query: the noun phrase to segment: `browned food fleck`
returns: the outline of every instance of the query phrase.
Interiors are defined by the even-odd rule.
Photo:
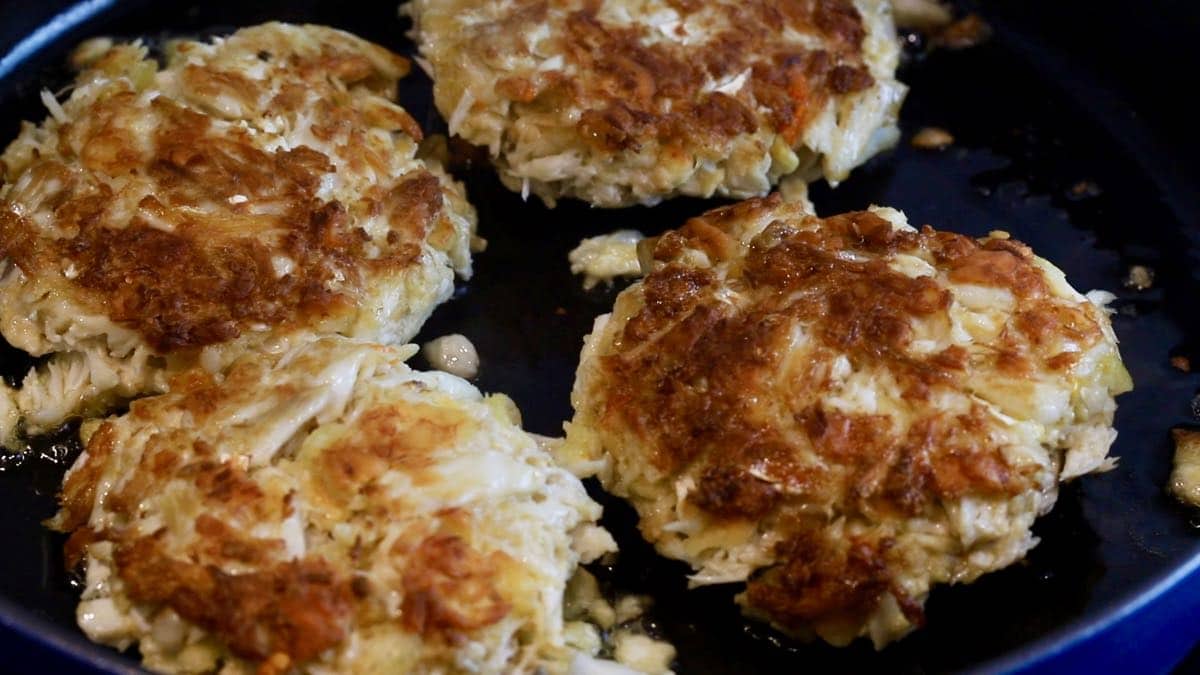
[[[947,148],[955,142],[954,136],[944,129],[939,127],[922,127],[913,137],[911,141],[912,146],[919,149],[928,150],[941,150]]]

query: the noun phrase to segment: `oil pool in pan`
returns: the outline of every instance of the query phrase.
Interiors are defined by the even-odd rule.
[[[822,214],[882,203],[906,210],[910,220],[976,235],[1006,229],[1062,268],[1079,289],[1105,288],[1118,294],[1114,324],[1137,389],[1118,400],[1118,470],[1069,486],[1034,530],[1044,540],[1023,563],[967,586],[938,589],[929,600],[927,627],[877,654],[864,642],[845,649],[791,643],[738,617],[727,589],[686,590],[682,565],[658,559],[636,534],[630,509],[608,499],[606,520],[624,547],[616,565],[593,569],[605,587],[653,595],[649,621],[678,647],[681,673],[788,672],[941,672],[966,668],[1007,669],[1028,665],[1163,666],[1200,638],[1200,578],[1184,574],[1200,562],[1200,520],[1163,493],[1172,458],[1168,428],[1195,422],[1189,406],[1199,379],[1170,367],[1169,356],[1183,354],[1200,364],[1200,317],[1193,308],[1200,287],[1199,142],[1182,134],[1183,108],[1137,76],[1139,64],[1170,63],[1184,71],[1187,41],[1169,38],[1196,33],[1200,11],[1174,19],[1128,17],[1126,5],[1071,2],[1009,2],[981,8],[996,29],[992,41],[967,51],[924,54],[918,47],[900,76],[912,89],[901,117],[906,136],[897,149],[860,170],[836,190],[818,186],[811,196]],[[568,202],[551,212],[503,189],[485,166],[462,169],[490,248],[476,258],[477,276],[428,322],[420,341],[455,331],[473,340],[481,355],[480,388],[508,393],[519,403],[530,431],[555,435],[570,414],[568,395],[582,337],[597,314],[607,311],[617,289],[584,292],[567,268],[566,253],[582,238],[625,227],[653,235],[712,205],[691,199],[649,208],[605,212]],[[36,93],[44,82],[66,82],[60,63],[71,44],[91,34],[158,35],[164,30],[193,33],[275,19],[329,23],[406,53],[412,50],[392,1],[348,4],[320,1],[171,5],[142,2],[90,2],[58,24],[46,21],[67,4],[9,0],[0,45],[41,35],[0,62],[0,136],[14,137],[19,119],[44,116]],[[60,540],[39,525],[53,510],[53,494],[76,449],[69,429],[34,443],[34,453],[0,458],[0,540],[5,543],[0,609],[6,651],[63,664],[62,649],[108,671],[129,668],[135,661],[86,642],[74,625],[75,590],[61,569]],[[429,82],[417,73],[402,85],[401,100],[430,131],[442,126],[429,103]],[[949,129],[956,143],[938,152],[909,147],[912,133],[926,125]],[[1131,265],[1146,265],[1157,271],[1154,286],[1141,291],[1122,286]],[[1103,48],[1119,37],[1157,46],[1154,54]],[[24,372],[29,362],[6,350],[0,362],[7,377]],[[1122,612],[1141,608],[1092,641],[1081,645],[1090,629],[1108,627]],[[1090,18],[1085,30],[1071,22],[1086,12]]]

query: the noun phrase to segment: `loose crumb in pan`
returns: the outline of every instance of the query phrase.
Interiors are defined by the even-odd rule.
[[[932,42],[934,46],[955,50],[965,49],[977,46],[988,40],[992,33],[991,26],[976,14],[972,13],[952,23],[933,37]]]
[[[1168,485],[1169,491],[1177,498],[1187,504],[1200,507],[1200,431],[1180,428],[1171,429],[1172,436],[1175,446],[1174,466]]]
[[[480,360],[476,349],[471,341],[463,335],[455,333],[443,336],[426,343],[423,348],[422,353],[433,368],[467,379],[472,379],[478,375]]]
[[[1088,180],[1080,180],[1072,185],[1068,191],[1067,197],[1073,200],[1080,200],[1097,196],[1101,194],[1102,190],[1095,182]]]
[[[911,141],[911,145],[916,148],[924,150],[942,150],[953,144],[955,140],[952,134],[943,128],[937,127],[922,127],[913,137]]]
[[[1144,291],[1153,287],[1155,277],[1155,273],[1153,269],[1142,265],[1134,265],[1129,270],[1124,285],[1129,288],[1139,291]]]

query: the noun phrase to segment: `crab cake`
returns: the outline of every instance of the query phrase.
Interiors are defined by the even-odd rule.
[[[662,554],[692,564],[695,584],[747,582],[737,600],[747,614],[803,639],[815,635],[839,646],[866,635],[879,647],[923,623],[922,605],[933,584],[966,582],[1019,560],[1036,542],[1029,528],[1055,501],[1058,482],[1112,466],[1114,396],[1131,388],[1100,293],[1085,298],[1067,285],[1062,272],[1001,231],[981,239],[909,226],[899,211],[883,208],[820,219],[774,196],[708,212],[657,239],[651,274],[619,295],[612,314],[600,318],[585,345],[573,393],[575,412],[562,458],[581,474],[596,472],[607,489],[631,501],[640,514],[640,529]]]
[[[468,277],[475,216],[462,188],[436,166],[415,158],[421,129],[392,99],[410,63],[391,52],[345,33],[324,27],[266,24],[208,43],[171,42],[161,70],[138,43],[112,47],[79,75],[68,99],[61,104],[47,91],[42,96],[52,115],[39,126],[27,123],[0,160],[0,332],[14,346],[36,356],[53,356],[2,402],[8,430],[22,417],[28,432],[46,431],[72,414],[97,412],[117,399],[163,388],[167,374],[196,362],[225,363],[249,348],[302,334],[341,334],[391,343],[410,339],[434,307],[452,294],[454,274]]]
[[[70,533],[67,561],[86,563],[86,581],[76,617],[90,639],[122,649],[137,642],[147,668],[166,673],[346,673],[562,671],[571,657],[563,619],[563,588],[579,562],[611,549],[612,538],[594,524],[601,511],[573,475],[555,466],[533,437],[521,430],[515,405],[503,395],[484,397],[466,381],[444,373],[411,371],[402,361],[417,348],[396,349],[329,336],[272,354],[242,356],[222,375],[197,368],[177,375],[168,394],[135,400],[127,414],[84,424],[85,451],[66,476],[54,528]]]
[[[686,0],[411,0],[405,9],[413,17],[420,50],[432,78],[436,105],[447,119],[450,132],[490,150],[502,181],[513,190],[535,193],[550,205],[560,196],[576,197],[604,207],[651,204],[676,195],[746,197],[763,195],[784,176],[841,181],[855,167],[899,138],[895,120],[906,88],[893,78],[899,54],[889,3],[883,0]]]

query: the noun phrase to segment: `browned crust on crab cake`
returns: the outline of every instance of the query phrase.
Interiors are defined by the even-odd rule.
[[[390,165],[364,136],[376,128],[405,132],[420,140],[420,127],[400,108],[338,103],[347,88],[366,87],[382,98],[395,92],[395,79],[408,71],[408,61],[371,45],[328,41],[315,56],[284,53],[267,57],[277,94],[264,103],[261,84],[239,73],[233,64],[184,66],[178,75],[188,89],[181,102],[166,94],[140,105],[137,87],[116,85],[70,122],[58,125],[51,143],[59,152],[10,169],[12,182],[48,185],[39,204],[22,201],[19,187],[0,210],[0,252],[29,276],[56,274],[66,265],[75,267],[66,285],[92,310],[108,310],[113,320],[135,330],[160,353],[233,339],[252,326],[308,323],[355,307],[360,290],[377,270],[392,273],[421,264],[421,245],[442,222],[443,197],[436,177],[418,167],[385,191],[376,190],[352,202],[319,197],[322,178],[339,170],[329,155],[305,144],[266,150],[253,127],[226,129],[220,116],[204,109],[205,103],[231,98],[243,109],[276,116],[309,116],[312,136],[355,170],[387,173]],[[111,186],[123,176],[139,177],[137,189],[146,192],[130,212],[115,208],[112,202],[130,199]],[[357,222],[363,215],[385,216],[387,232],[377,243]],[[272,254],[292,258],[294,269],[281,276],[272,265]],[[366,48],[387,59],[384,71],[362,53]],[[44,213],[54,220],[51,231],[31,220]],[[315,89],[324,100],[314,106],[308,95]]]
[[[341,338],[324,338],[278,354],[243,356],[223,375],[196,369],[176,377],[168,394],[135,400],[127,414],[88,426],[84,453],[66,475],[53,528],[70,534],[65,551],[69,566],[83,566],[86,581],[77,615],[81,627],[92,640],[121,647],[137,642],[146,666],[157,672],[216,672],[223,662],[238,673],[280,664],[300,672],[536,672],[564,670],[572,653],[564,639],[563,592],[585,548],[574,539],[593,531],[600,512],[577,478],[555,466],[534,439],[517,426],[511,402],[500,396],[484,398],[469,384],[445,374],[414,372],[402,364],[407,352]]]
[[[332,28],[271,23],[244,29],[211,43],[171,42],[161,68],[138,43],[117,45],[79,75],[69,97],[60,105],[48,91],[42,94],[51,114],[39,127],[28,123],[3,156],[4,185],[0,189],[0,329],[12,344],[35,355],[62,354],[48,369],[70,369],[69,360],[81,361],[90,380],[81,392],[55,392],[55,377],[36,374],[17,396],[17,407],[34,430],[51,427],[68,414],[101,410],[113,399],[163,389],[163,370],[188,366],[208,347],[206,363],[227,362],[243,349],[305,333],[350,335],[391,343],[410,339],[433,308],[452,294],[454,274],[468,277],[475,216],[462,188],[436,164],[416,157],[422,130],[394,100],[398,80],[410,70],[407,58]],[[104,380],[104,368],[118,374],[117,383]]]
[[[660,199],[678,192],[707,196],[715,192],[748,196],[747,184],[764,185],[796,170],[794,153],[786,170],[758,165],[796,152],[822,154],[802,137],[815,119],[826,112],[827,104],[893,86],[894,47],[878,36],[868,44],[868,34],[891,21],[880,3],[837,0],[770,2],[655,2],[502,0],[485,3],[436,3],[414,0],[407,10],[416,17],[419,41],[435,78],[435,99],[456,134],[493,149],[507,183],[530,181],[534,192],[551,200],[556,191],[607,206]],[[582,155],[581,164],[596,169],[591,185],[571,177],[543,181],[530,157],[548,158],[562,152]],[[700,179],[688,163],[705,162],[728,169],[729,180],[716,176]],[[858,157],[851,157],[830,173],[840,180]],[[624,174],[636,167],[657,174],[650,178]]]
[[[922,605],[931,583],[968,579],[1020,557],[1031,544],[1027,524],[1052,503],[1065,454],[1078,453],[1089,471],[1100,467],[1111,438],[1112,396],[1128,386],[1106,315],[1072,290],[1026,246],[999,233],[983,239],[904,225],[900,213],[883,209],[816,218],[774,196],[712,211],[657,239],[653,271],[619,298],[612,318],[600,322],[583,353],[568,444],[584,455],[608,455],[602,481],[640,507],[643,530],[663,551],[703,569],[710,564],[704,546],[740,548],[753,559],[739,569],[749,588],[741,599],[750,611],[797,635],[813,630],[834,643],[869,633],[878,645],[923,622]],[[968,560],[976,541],[956,537],[958,503],[1008,509],[1008,523],[988,539],[998,543],[991,564]],[[1060,411],[1053,419],[1022,419],[1043,400]],[[916,531],[928,524],[942,549],[933,555]],[[1018,420],[1043,427],[1033,438],[1017,426]],[[732,534],[707,541],[700,529]]]
[[[562,45],[569,61],[589,76],[560,81],[556,78],[508,79],[497,82],[497,87],[512,88],[522,102],[536,102],[540,96],[564,95],[587,104],[576,129],[582,139],[608,151],[640,148],[642,143],[656,140],[669,149],[722,141],[767,125],[780,131],[789,143],[794,143],[808,119],[831,95],[858,92],[874,84],[874,79],[863,63],[861,44],[865,34],[857,8],[847,0],[814,3],[753,1],[720,6],[723,26],[701,50],[685,50],[669,42],[642,46],[642,28],[609,26],[597,18],[597,7],[585,7],[567,15]],[[750,68],[747,101],[717,91],[701,93],[704,83],[736,74]],[[796,50],[778,38],[787,29],[813,35],[825,48],[809,51]],[[699,9],[702,3],[672,3],[684,18]]]

